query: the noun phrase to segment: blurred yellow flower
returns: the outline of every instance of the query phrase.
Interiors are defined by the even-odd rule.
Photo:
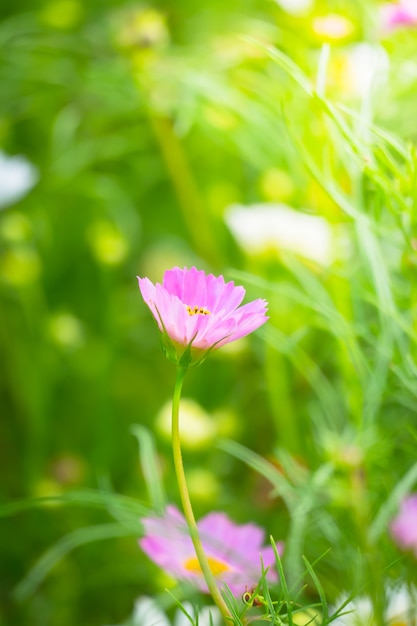
[[[12,212],[4,216],[0,224],[0,235],[7,241],[11,243],[22,243],[30,240],[32,233],[32,223],[25,215],[19,212]]]
[[[271,167],[264,171],[261,177],[259,185],[264,198],[268,201],[276,201],[285,202],[289,200],[293,194],[295,189],[294,184],[290,176],[283,170]]]
[[[36,281],[40,276],[42,268],[41,261],[35,250],[27,247],[17,247],[6,252],[0,260],[0,279],[9,284],[18,287],[28,285]]]
[[[211,502],[217,499],[219,491],[219,484],[212,472],[211,471],[201,468],[190,469],[187,475],[188,488],[193,499],[206,502]]]
[[[153,9],[136,9],[127,11],[121,16],[119,16],[120,25],[116,36],[117,44],[123,48],[131,48],[144,49],[165,46],[169,41],[169,34],[166,23],[166,17],[160,12]]]
[[[181,400],[180,413],[180,423],[181,439],[183,447],[192,450],[197,450],[206,448],[210,445],[217,434],[217,427],[215,422],[207,412],[196,402],[190,399],[185,398]],[[171,441],[171,402],[169,401],[163,406],[158,415],[156,421],[156,427],[159,433],[167,440]]]
[[[105,265],[114,266],[121,264],[125,259],[129,250],[129,246],[127,241],[120,231],[110,222],[101,221],[95,223],[90,227],[88,235],[90,245],[93,253],[97,261]]]
[[[213,105],[206,105],[203,110],[203,114],[207,122],[212,126],[218,129],[223,130],[229,130],[234,128],[239,124],[238,120],[234,114],[229,110]]]
[[[44,23],[51,27],[64,30],[68,28],[71,28],[79,23],[83,15],[84,10],[82,4],[75,0],[57,0],[46,5],[41,12],[41,18]]]
[[[52,339],[57,344],[67,348],[76,348],[80,346],[84,343],[84,332],[81,322],[73,315],[71,313],[61,312],[52,316],[49,321],[49,332]]]

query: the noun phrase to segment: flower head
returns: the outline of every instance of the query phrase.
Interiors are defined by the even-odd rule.
[[[203,547],[211,570],[219,586],[227,585],[233,594],[241,595],[247,590],[257,585],[262,575],[262,564],[265,569],[273,566],[275,559],[273,548],[263,546],[265,532],[254,524],[237,525],[222,512],[213,512],[202,518],[197,525]],[[175,578],[192,582],[202,591],[207,593],[208,589],[199,565],[184,517],[175,506],[168,506],[164,517],[141,519],[145,529],[145,535],[139,543],[144,552],[159,566]],[[277,573],[270,568],[265,576],[271,581],[277,580]],[[282,545],[278,544],[278,550],[282,550]]]
[[[163,335],[165,351],[168,357],[182,365],[197,364],[211,351],[251,333],[267,321],[267,304],[265,300],[258,299],[240,307],[246,289],[231,282],[225,283],[223,276],[206,275],[204,271],[199,271],[194,267],[181,269],[176,267],[165,272],[162,284],[154,284],[147,278],[138,277],[141,294],[156,320],[159,328]]]
[[[412,494],[404,499],[401,504],[399,513],[394,519],[391,524],[391,534],[398,545],[405,550],[411,550],[417,558],[417,494]]]

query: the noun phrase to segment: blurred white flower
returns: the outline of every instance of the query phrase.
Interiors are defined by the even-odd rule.
[[[155,601],[147,597],[141,597],[135,604],[132,621],[134,626],[171,626],[169,620],[165,614]]]
[[[384,623],[388,626],[416,626],[417,590],[413,587],[407,587],[405,584],[397,587],[388,587],[386,595],[386,606],[384,614]],[[343,615],[335,619],[332,623],[335,626],[372,626],[375,622],[372,603],[369,597],[365,596],[351,601],[345,607],[342,611]],[[342,597],[335,606],[339,606],[343,603],[344,599]]]
[[[296,15],[304,13],[310,10],[313,6],[315,0],[275,0],[278,5],[285,11],[290,14]]]
[[[417,622],[417,617],[416,613],[417,607],[417,589],[414,587],[409,587],[405,585],[401,585],[401,586],[389,589],[387,593],[388,606],[386,610],[385,617],[388,625],[391,626],[402,624],[405,626],[414,626]]]
[[[347,58],[349,77],[348,75],[349,82],[354,92],[359,96],[363,97],[370,93],[371,89],[380,88],[387,82],[389,67],[389,56],[382,46],[363,42],[354,45],[350,48]]]
[[[367,597],[360,597],[348,603],[342,611],[342,615],[336,618],[332,623],[336,626],[371,626],[373,621],[373,609],[371,600]],[[347,598],[341,597],[336,604],[338,606],[342,604]]]
[[[190,603],[184,602],[183,607],[191,617],[193,621],[191,622],[185,614],[181,610],[177,610],[172,624],[165,613],[153,599],[142,595],[136,602],[131,620],[128,622],[129,626],[190,626],[198,620],[198,626],[221,626],[221,617],[217,607],[205,607],[198,611]]]
[[[241,205],[233,205],[226,209],[225,221],[241,246],[250,253],[260,253],[269,249],[278,251],[283,250],[291,251],[324,265],[329,265],[333,259],[333,240],[331,226],[324,218],[305,214],[295,210],[283,204],[265,203],[248,207]]]
[[[0,208],[3,208],[16,202],[26,195],[36,183],[38,179],[38,174],[36,169],[24,156],[17,156],[11,157],[0,151]]]
[[[198,611],[189,603],[184,603],[184,607],[195,621],[198,619],[198,626],[218,626],[222,623],[220,613],[216,607],[205,607]],[[182,611],[177,611],[174,621],[174,626],[190,626],[191,622]]]

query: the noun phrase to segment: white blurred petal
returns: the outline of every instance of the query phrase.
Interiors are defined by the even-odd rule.
[[[215,626],[221,626],[222,621],[221,620],[221,616],[219,610],[215,607],[204,607],[199,614],[199,626],[211,626],[212,623]]]
[[[416,592],[416,588],[408,588],[405,584],[388,591],[388,606],[385,614],[385,618],[388,624],[410,624],[410,626],[415,623],[413,619],[416,613],[417,601]]]
[[[141,597],[136,601],[133,616],[133,622],[134,626],[170,626],[170,623],[164,612],[160,609],[156,602],[150,598],[146,597]]]
[[[414,626],[417,603],[417,590],[413,587],[409,588],[405,584],[397,587],[387,589],[387,593],[386,606],[384,614],[384,623],[388,626]],[[348,603],[342,611],[345,614],[335,619],[332,623],[336,626],[372,626],[375,622],[374,613],[372,603],[369,597],[365,596],[354,599]],[[338,607],[345,601],[343,596],[336,602],[335,607]]]
[[[198,614],[198,626],[217,626],[221,626],[221,617],[220,613],[216,607],[203,607]],[[191,623],[184,613],[179,610],[176,614],[174,622],[174,626],[190,626]],[[191,617],[196,621],[197,615],[196,608],[189,603],[184,602],[183,607]],[[211,621],[209,620],[211,615]]]
[[[388,55],[382,46],[367,43],[363,42],[352,46],[348,54],[349,75],[354,91],[360,96],[365,96],[373,89],[382,87],[387,82],[389,67],[389,59]]]
[[[285,11],[290,14],[296,15],[304,13],[308,11],[314,5],[314,0],[276,0],[277,4]]]
[[[360,597],[348,603],[342,611],[342,615],[333,621],[334,626],[371,626],[373,619],[373,609],[371,601],[368,597]],[[339,607],[345,600],[345,597],[341,597],[336,603],[335,607]]]
[[[26,195],[38,180],[38,176],[36,168],[22,156],[9,157],[4,152],[0,152],[0,208],[13,204]]]
[[[333,256],[331,227],[323,217],[309,215],[296,211],[285,205],[281,204],[266,203],[247,207],[240,205],[232,205],[226,211],[225,220],[230,229],[242,247],[252,253],[259,253],[268,249],[289,250],[324,265],[330,265]]]

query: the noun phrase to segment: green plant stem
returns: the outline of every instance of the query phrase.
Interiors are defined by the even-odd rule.
[[[149,110],[149,118],[160,148],[171,181],[177,196],[184,221],[195,248],[204,258],[210,261],[213,266],[223,266],[223,255],[217,243],[217,239],[213,231],[213,227],[207,210],[202,200],[200,191],[186,157],[183,145],[174,131],[173,122],[169,118],[155,113]]]
[[[373,604],[375,624],[378,626],[384,626],[384,608],[383,603],[384,591],[381,574],[383,568],[380,562],[380,555],[377,549],[369,543],[369,533],[370,523],[371,518],[369,504],[369,495],[366,480],[366,467],[364,466],[353,468],[350,477],[352,493],[352,508],[357,528],[358,538],[358,543],[363,560],[362,571],[360,581],[361,585],[367,584],[369,589],[369,595]]]
[[[220,592],[210,567],[199,536],[197,525],[193,511],[186,481],[182,457],[179,427],[179,409],[182,386],[187,369],[178,366],[172,405],[172,440],[174,463],[177,480],[182,504],[185,517],[201,570],[210,592],[214,601],[224,618],[226,624],[231,624],[232,617],[226,604]]]

